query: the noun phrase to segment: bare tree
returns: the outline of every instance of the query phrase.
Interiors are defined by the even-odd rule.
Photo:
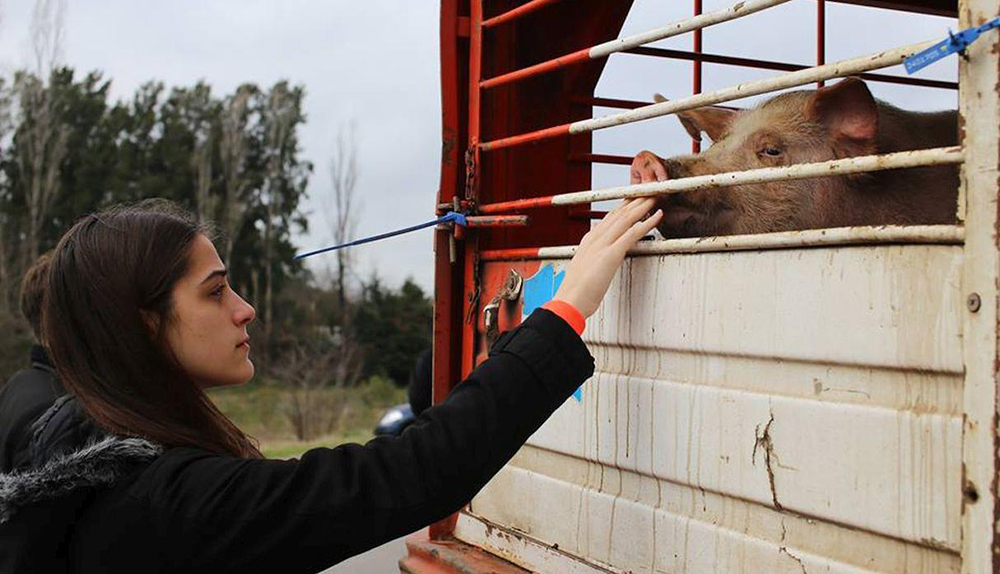
[[[247,129],[250,113],[249,106],[253,91],[246,86],[242,86],[226,101],[222,114],[221,140],[219,144],[222,168],[225,181],[225,193],[223,201],[222,216],[225,258],[227,265],[231,260],[236,238],[243,224],[248,208],[246,198],[247,189],[246,164],[249,146]]]
[[[272,88],[262,113],[262,119],[264,126],[264,150],[266,165],[265,181],[261,193],[261,202],[265,209],[264,229],[265,273],[263,326],[264,336],[264,356],[268,356],[268,348],[271,340],[273,316],[273,301],[274,225],[279,213],[283,212],[282,206],[285,165],[288,154],[294,152],[290,142],[298,114],[297,102],[284,83],[279,83]]]
[[[30,30],[34,60],[34,72],[43,78],[53,71],[61,59],[65,36],[65,24],[66,0],[35,0]]]
[[[336,137],[333,155],[329,164],[331,179],[331,196],[324,212],[329,230],[335,244],[342,244],[353,238],[357,225],[357,211],[359,207],[356,198],[356,188],[358,177],[356,131],[355,125],[352,121],[347,127],[341,127]],[[350,270],[352,262],[350,252],[342,249],[337,251],[337,292],[341,313],[346,309],[346,277]]]
[[[10,312],[10,298],[13,293],[11,276],[13,271],[11,267],[13,262],[9,239],[10,227],[10,215],[3,212],[0,216],[0,311]],[[12,91],[3,78],[0,78],[0,152],[9,143],[13,126],[12,117],[13,96]],[[0,179],[4,178],[0,174]]]
[[[195,132],[196,140],[191,160],[195,178],[195,192],[196,214],[200,222],[211,221],[217,208],[218,198],[210,194],[213,171],[212,159],[214,142],[210,131],[207,133]]]
[[[23,179],[25,200],[27,208],[26,240],[24,244],[23,265],[27,265],[38,256],[41,236],[41,229],[59,193],[59,169],[67,151],[69,128],[63,121],[56,88],[51,80],[61,54],[64,32],[65,0],[36,0],[32,22],[30,27],[35,64],[34,74],[18,74],[15,87],[17,93],[23,129],[18,160]]]
[[[184,108],[192,115],[186,119],[190,126],[195,139],[191,162],[191,166],[195,176],[195,194],[196,214],[199,221],[214,221],[219,205],[219,197],[211,193],[213,174],[213,157],[216,141],[213,131],[213,125],[210,111],[212,107],[210,89],[200,84],[189,93],[190,105]]]
[[[330,333],[326,333],[326,339],[321,347],[308,348],[299,346],[285,355],[283,362],[274,369],[277,376],[291,386],[292,390],[283,408],[299,440],[309,440],[334,431],[349,403],[343,398],[343,384],[338,381],[336,373],[342,370],[342,365],[349,365],[354,371],[354,379],[360,374],[361,363],[356,346],[349,347],[350,355],[343,355],[344,346],[333,343]]]

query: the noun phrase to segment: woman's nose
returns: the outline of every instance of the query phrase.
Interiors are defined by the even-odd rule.
[[[234,313],[234,322],[238,325],[248,324],[254,320],[256,312],[253,306],[248,303],[241,297],[237,295],[238,302],[237,303],[237,308]]]

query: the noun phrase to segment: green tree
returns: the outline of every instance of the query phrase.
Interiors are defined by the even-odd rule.
[[[431,343],[433,310],[431,302],[422,289],[408,278],[397,292],[387,288],[374,276],[364,283],[362,297],[356,308],[354,325],[364,358],[364,376],[381,375],[388,377],[399,386],[406,384],[416,358]]]

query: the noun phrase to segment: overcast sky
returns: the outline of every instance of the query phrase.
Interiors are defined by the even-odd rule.
[[[98,68],[112,81],[113,98],[129,97],[140,84],[153,79],[186,87],[204,78],[220,96],[246,81],[268,86],[283,78],[305,87],[307,123],[300,130],[303,157],[316,164],[304,209],[310,212],[311,231],[295,240],[302,250],[325,245],[331,239],[320,211],[329,192],[328,162],[337,128],[353,121],[357,122],[361,209],[358,234],[363,236],[432,219],[439,173],[440,143],[440,99],[438,49],[438,2],[423,0],[67,0],[65,62],[81,73]],[[705,30],[704,51],[806,64],[815,62],[815,1],[795,0],[783,6]],[[954,22],[950,19],[902,14],[828,3],[828,62],[908,43],[941,37]],[[632,55],[612,55],[596,91],[599,96],[649,100],[655,91],[674,99],[690,94],[690,64]],[[410,275],[428,291],[432,286],[431,230],[354,249],[361,277],[374,270],[394,286]],[[643,148],[665,155],[687,151],[690,143],[673,117],[667,117],[595,133],[594,152],[630,155]],[[33,0],[0,0],[0,73],[7,75],[28,63],[28,33]],[[686,0],[636,0],[621,35],[637,33],[687,16],[691,8]],[[955,92],[874,84],[875,95],[909,109],[955,108]],[[707,65],[703,84],[706,91],[769,75],[774,73]],[[598,166],[593,173],[595,188],[627,183],[626,166]],[[954,80],[955,57],[924,72],[923,76]],[[653,44],[690,49],[690,35]],[[705,0],[705,11],[728,7],[733,0]],[[319,256],[312,264],[321,266],[331,260]],[[597,109],[594,114],[604,115],[615,110]],[[901,66],[888,72],[903,74]]]

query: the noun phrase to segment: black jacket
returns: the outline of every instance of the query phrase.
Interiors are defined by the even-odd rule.
[[[29,432],[31,424],[54,403],[55,399],[64,393],[62,386],[56,377],[54,369],[43,347],[36,345],[31,348],[31,362],[30,367],[17,372],[0,389],[0,472],[7,472],[26,463],[29,457]]]
[[[441,404],[428,410],[399,437],[379,437],[366,444],[315,449],[292,461],[250,460],[212,454],[195,448],[174,448],[161,452],[157,446],[142,440],[108,437],[83,449],[51,458],[31,470],[0,475],[0,572],[259,572],[312,573],[447,516],[469,501],[570,394],[593,373],[593,360],[580,338],[565,322],[546,310],[538,310],[520,327],[499,337],[487,360]]]

